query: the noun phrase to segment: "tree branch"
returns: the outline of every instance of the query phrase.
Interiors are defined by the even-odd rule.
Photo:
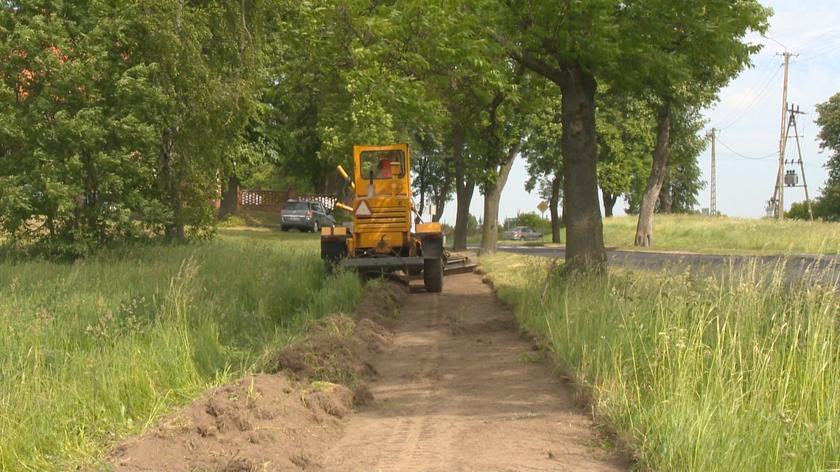
[[[491,32],[491,35],[495,41],[506,48],[513,59],[528,69],[542,76],[558,85],[562,85],[564,81],[562,69],[552,66],[530,54],[524,52],[518,51],[514,44],[507,38],[495,32]]]

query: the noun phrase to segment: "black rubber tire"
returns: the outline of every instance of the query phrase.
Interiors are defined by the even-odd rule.
[[[281,231],[283,232],[287,232],[291,229],[289,227],[285,226],[281,226]]]
[[[424,266],[423,274],[424,282],[424,286],[427,292],[434,293],[438,293],[442,291],[443,287],[443,260],[439,258],[435,259],[424,259]]]

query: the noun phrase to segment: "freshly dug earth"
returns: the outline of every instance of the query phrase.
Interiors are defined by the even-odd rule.
[[[279,353],[276,366],[284,373],[257,375],[217,389],[143,436],[123,443],[112,456],[117,471],[268,471],[303,470],[366,471],[510,471],[535,470],[616,471],[630,469],[628,457],[598,447],[604,441],[596,432],[590,417],[581,409],[570,386],[555,375],[531,340],[521,334],[511,311],[496,300],[492,290],[473,274],[446,277],[444,293],[430,295],[417,286],[404,304],[401,320],[394,320],[394,305],[405,298],[403,290],[391,287],[384,293],[367,293],[358,311],[370,319],[333,316],[316,325],[304,341]]]
[[[395,283],[367,290],[354,318],[341,314],[328,317],[313,326],[303,340],[284,349],[277,356],[277,374],[258,374],[215,389],[182,410],[170,416],[144,435],[125,441],[113,450],[104,469],[117,471],[238,472],[292,470],[310,470],[318,467],[313,459],[341,435],[340,420],[355,407],[373,400],[365,382],[377,378],[376,372],[367,359],[389,346],[391,333],[375,320],[392,323],[407,294],[406,288]]]
[[[512,311],[497,301],[492,291],[474,274],[446,277],[444,292],[439,294],[415,293],[408,300],[390,346],[372,360],[379,374],[379,380],[369,386],[376,400],[350,417],[338,442],[314,460],[323,470],[346,471],[517,471],[530,470],[611,471],[628,470],[631,464],[626,456],[597,447],[602,440],[594,429],[591,419],[580,407],[569,385],[556,376],[529,339],[519,333]]]
[[[338,419],[346,414],[352,406],[352,394],[346,387],[330,384],[307,391],[283,375],[261,374],[218,388],[171,417],[143,436],[126,441],[112,452],[113,469],[119,471],[203,471],[240,472],[306,469],[324,444],[334,440],[340,433]]]

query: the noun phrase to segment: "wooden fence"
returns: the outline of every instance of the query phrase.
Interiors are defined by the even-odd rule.
[[[313,201],[320,202],[327,210],[333,210],[337,200],[335,197],[322,195],[299,195],[292,189],[284,191],[268,190],[240,190],[238,194],[237,210],[251,210],[273,212],[280,212],[288,199],[294,199],[302,201]]]
[[[284,191],[264,190],[240,190],[238,196],[237,209],[278,212],[282,209],[286,201],[290,198],[295,198],[295,192],[291,190]]]

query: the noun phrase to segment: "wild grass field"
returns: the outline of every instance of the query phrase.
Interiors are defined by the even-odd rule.
[[[840,469],[840,297],[837,293],[813,287],[793,290],[785,281],[780,269],[768,273],[733,270],[720,278],[697,279],[684,275],[616,271],[599,278],[550,276],[548,260],[512,255],[499,255],[481,259],[502,298],[513,305],[522,324],[545,340],[558,366],[570,372],[590,399],[598,420],[634,450],[642,470],[675,471],[823,471]]]
[[[796,220],[746,219],[726,217],[709,217],[697,215],[656,215],[654,219],[654,246],[650,249],[712,253],[763,253],[786,254],[791,253],[840,254],[840,223],[814,222]],[[604,236],[607,247],[633,248],[637,217],[623,216],[604,219]]]
[[[271,354],[297,336],[309,321],[328,313],[352,309],[362,288],[357,277],[347,274],[325,279],[316,237],[254,230],[245,231],[223,230],[217,241],[175,246],[142,246],[106,252],[69,264],[40,261],[0,263],[0,471],[67,471],[97,461],[109,443],[122,436],[139,432],[173,407],[186,403],[210,387],[261,368]]]
[[[840,254],[840,223],[833,223],[816,221],[786,220],[782,222],[768,219],[745,219],[726,217],[712,217],[697,215],[656,215],[654,219],[654,232],[653,245],[649,250],[680,251],[726,254],[738,253],[755,254]],[[637,220],[636,216],[620,216],[604,219],[604,237],[606,246],[621,249],[635,249],[634,242]],[[500,244],[512,244],[539,245],[539,242],[516,242],[500,240]],[[546,234],[542,241],[543,245],[550,243],[552,235]],[[473,236],[469,242],[477,245],[480,241],[480,236]]]

